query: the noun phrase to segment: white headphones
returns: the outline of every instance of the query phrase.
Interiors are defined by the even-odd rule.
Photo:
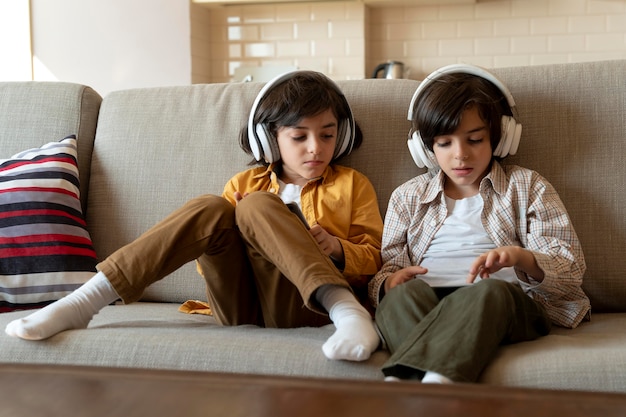
[[[261,123],[255,125],[254,118],[259,104],[271,88],[297,75],[300,71],[296,70],[282,74],[267,82],[258,94],[252,106],[248,121],[248,139],[250,147],[255,158],[258,161],[264,160],[269,163],[277,162],[280,158],[280,154],[276,140],[271,133],[268,125]],[[328,79],[345,104],[349,116],[347,119],[338,121],[338,125],[337,140],[333,159],[349,154],[352,150],[355,137],[355,122],[352,111],[347,100],[338,85],[332,80]]]
[[[515,107],[515,102],[508,88],[498,79],[494,75],[482,68],[476,66],[463,64],[452,64],[436,70],[426,77],[417,88],[411,100],[407,116],[409,121],[414,121],[415,105],[419,95],[426,86],[436,79],[445,74],[458,73],[466,73],[478,76],[492,82],[504,95],[512,111]],[[511,116],[502,115],[502,133],[500,141],[492,155],[502,158],[516,153],[520,142],[522,126]],[[409,138],[407,142],[412,157],[418,167],[432,169],[438,166],[434,153],[425,146],[418,130],[415,130]]]

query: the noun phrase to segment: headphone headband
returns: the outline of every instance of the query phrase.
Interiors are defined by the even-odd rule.
[[[492,82],[504,95],[512,110],[515,106],[515,102],[512,95],[506,85],[493,74],[486,70],[477,66],[465,64],[452,64],[435,70],[430,74],[420,83],[412,97],[409,108],[407,118],[411,121],[413,120],[415,104],[419,95],[428,84],[442,75],[456,73],[465,73],[478,76]]]
[[[418,86],[411,99],[408,111],[407,117],[409,121],[413,122],[415,115],[415,106],[419,96],[425,87],[438,78],[446,74],[459,73],[463,73],[477,76],[492,82],[501,92],[505,97],[512,113],[515,107],[515,102],[512,95],[504,83],[491,73],[484,69],[476,66],[464,64],[453,64],[438,69],[429,74]],[[521,135],[522,126],[511,116],[503,115],[501,120],[502,132],[498,146],[493,150],[493,155],[497,157],[505,157],[508,155],[514,155],[517,151]],[[421,137],[419,130],[415,130],[410,135],[407,142],[412,158],[418,167],[432,169],[438,166],[434,153],[426,147]]]
[[[257,95],[254,101],[249,115],[248,124],[248,137],[251,149],[256,160],[261,161],[263,154],[268,154],[264,150],[262,144],[257,137],[256,130],[254,123],[254,118],[257,109],[262,99],[269,90],[275,85],[291,77],[294,71],[290,71],[276,76],[265,84]]]
[[[280,159],[280,154],[275,143],[271,138],[271,134],[266,126],[261,123],[255,125],[254,118],[259,105],[268,92],[274,87],[302,72],[303,71],[295,70],[278,75],[266,83],[259,92],[253,103],[248,120],[248,139],[254,158],[258,161],[265,159],[268,163],[272,163]],[[338,120],[337,142],[333,159],[351,152],[354,142],[356,129],[355,125],[355,121],[352,110],[342,91],[336,83],[328,77],[324,76],[342,99],[347,109],[348,117],[346,120]]]

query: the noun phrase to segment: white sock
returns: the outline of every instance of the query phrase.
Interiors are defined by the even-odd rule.
[[[454,382],[453,381],[446,377],[440,374],[431,371],[427,371],[421,382],[423,383],[438,384],[451,384]]]
[[[99,272],[84,284],[73,292],[53,303],[23,318],[14,320],[6,326],[5,331],[8,335],[28,340],[43,340],[65,330],[86,328],[94,315],[101,309],[118,299],[119,297],[106,277],[102,272]]]
[[[401,382],[402,380],[400,378],[393,376],[386,376],[384,379],[385,382]]]
[[[380,339],[375,329],[374,322],[367,310],[361,305],[349,289],[334,285],[324,285],[318,289],[316,295],[317,299],[327,311],[336,328],[335,332],[324,344],[322,348],[327,359],[361,361],[368,359],[380,344]]]

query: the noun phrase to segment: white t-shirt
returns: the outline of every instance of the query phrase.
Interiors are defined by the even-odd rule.
[[[481,215],[483,208],[482,196],[478,195],[456,201],[445,196],[448,212],[448,216],[439,230],[435,235],[420,264],[430,272],[419,277],[433,287],[452,287],[468,285],[466,281],[470,266],[477,256],[496,247],[486,232],[481,221]],[[517,278],[513,268],[505,268],[491,275],[491,279],[501,279],[517,284]]]
[[[301,196],[302,186],[297,185],[292,183],[287,184],[280,180],[278,180],[280,188],[279,191],[279,196],[284,203],[286,204],[294,202],[301,208]]]

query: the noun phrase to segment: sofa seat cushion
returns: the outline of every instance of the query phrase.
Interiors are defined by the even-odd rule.
[[[554,327],[549,335],[534,341],[515,344],[503,347],[481,377],[481,382],[498,385],[521,386],[554,389],[567,389],[589,391],[599,390],[604,391],[626,392],[626,348],[626,313],[597,313],[592,315],[592,320],[584,322],[575,329],[569,329]]]
[[[334,330],[332,325],[316,328],[282,329],[266,329],[253,326],[224,327],[217,325],[212,316],[180,313],[178,303],[139,302],[134,304],[108,306],[95,316],[87,329],[63,332],[45,341],[33,342],[7,337],[3,338],[4,360],[17,363],[33,363],[169,369],[349,379],[380,380],[383,376],[380,369],[389,356],[387,351],[379,350],[366,362],[331,361],[324,356],[321,347]],[[594,314],[592,322],[586,322],[574,330],[555,328],[551,334],[538,340],[502,347],[480,380],[484,384],[588,391],[598,387],[605,391],[626,392],[626,381],[623,377],[626,366],[626,313]],[[9,321],[24,316],[27,312],[13,312],[0,315],[0,328],[4,328]]]
[[[380,367],[387,356],[386,352],[377,352],[365,363],[327,360],[322,351],[322,343],[335,332],[332,324],[321,328],[267,329],[249,325],[229,327],[218,326],[212,316],[197,314],[187,314],[177,311],[180,305],[176,303],[161,303],[139,302],[134,304],[109,306],[102,309],[94,318],[86,330],[75,330],[63,332],[47,340],[35,342],[6,337],[2,337],[3,359],[18,363],[32,363],[188,370],[239,373],[266,374],[359,379],[381,379]],[[7,323],[16,318],[24,316],[26,312],[12,312],[0,315],[0,329],[4,329]]]

